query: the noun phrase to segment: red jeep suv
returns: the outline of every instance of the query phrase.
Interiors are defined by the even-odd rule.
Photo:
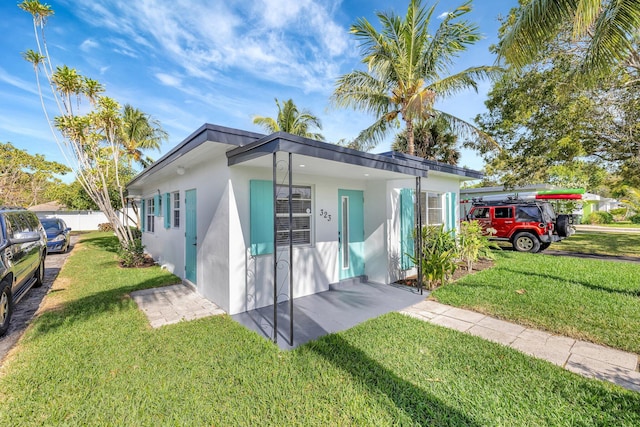
[[[547,202],[514,199],[502,201],[474,201],[473,206],[467,216],[467,220],[477,220],[487,232],[491,234],[491,239],[499,241],[509,241],[515,250],[522,252],[530,252],[534,253],[547,249],[552,242],[556,242],[570,236],[573,232],[571,215],[556,215],[552,206]]]

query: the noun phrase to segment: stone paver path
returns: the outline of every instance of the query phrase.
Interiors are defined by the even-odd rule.
[[[149,320],[151,326],[154,328],[169,324],[177,323],[184,320],[193,320],[204,317],[226,313],[215,304],[203,297],[187,286],[182,284],[142,290],[132,292],[131,296],[138,306],[146,315]]]
[[[529,355],[549,361],[570,371],[584,376],[612,382],[628,389],[640,392],[640,384],[639,359],[637,355],[607,347],[531,329],[512,323],[500,320],[475,312],[449,306],[433,301],[426,300],[401,311],[401,313],[435,324],[465,332],[511,347]]]

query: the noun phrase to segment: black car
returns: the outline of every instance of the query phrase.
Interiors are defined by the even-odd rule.
[[[54,252],[59,252],[63,253],[67,251],[70,245],[70,234],[71,228],[67,227],[66,223],[62,219],[56,218],[41,218],[40,221],[45,230],[47,238],[47,250],[49,253]]]
[[[0,336],[5,334],[8,329],[14,306],[28,291],[32,287],[37,287],[43,284],[46,252],[46,235],[43,227],[35,214],[22,208],[0,207]]]

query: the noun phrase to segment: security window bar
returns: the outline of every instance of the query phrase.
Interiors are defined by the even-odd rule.
[[[289,243],[289,231],[291,228],[293,245],[307,245],[311,244],[311,219],[312,215],[311,186],[292,186],[292,222],[290,228],[289,219],[289,203],[288,199],[289,189],[288,185],[277,185],[276,188],[276,242],[277,246],[287,246]]]

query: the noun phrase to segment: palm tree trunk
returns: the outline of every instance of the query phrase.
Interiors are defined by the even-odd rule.
[[[408,119],[405,119],[406,124],[407,138],[407,150],[409,155],[413,156],[415,155],[414,130],[414,126],[412,120]]]

